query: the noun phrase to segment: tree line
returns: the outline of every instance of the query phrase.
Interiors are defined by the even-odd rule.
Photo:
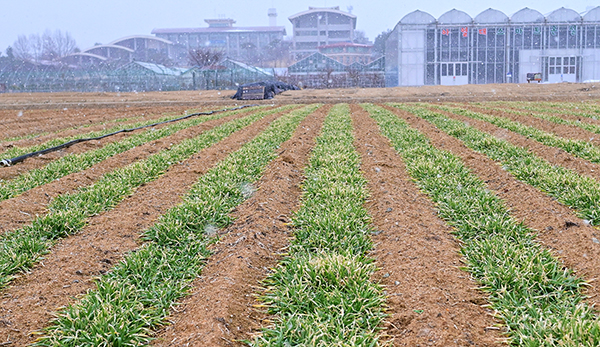
[[[32,62],[49,61],[55,61],[70,54],[80,51],[75,41],[69,32],[63,32],[60,30],[51,31],[46,29],[43,34],[20,35],[14,43],[12,47],[12,53],[16,59]]]

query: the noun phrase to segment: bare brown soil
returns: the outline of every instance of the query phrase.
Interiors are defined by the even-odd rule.
[[[478,129],[488,133],[498,138],[503,139],[517,146],[527,148],[536,155],[555,165],[559,165],[572,170],[582,175],[588,176],[600,181],[600,164],[596,164],[577,157],[559,148],[547,146],[514,132],[488,123],[452,113],[442,111],[435,108],[433,110],[466,123]],[[488,113],[508,118],[541,129],[567,139],[572,139],[590,142],[594,144],[595,138],[595,134],[589,132],[577,127],[560,125],[537,119],[533,121],[526,117],[510,115],[499,112],[490,112]],[[596,145],[600,145],[600,141]]]
[[[575,121],[579,121],[584,123],[588,123],[598,125],[600,125],[600,119],[594,119],[589,117],[585,117],[580,115],[572,114],[566,112],[562,112],[559,108],[553,111],[555,112],[546,112],[543,114],[554,116],[558,116],[568,120]],[[535,112],[527,110],[522,108],[516,107],[510,107],[507,105],[494,105],[495,108],[502,110],[506,110],[522,112],[528,114],[532,115],[539,114],[542,112]],[[585,111],[579,110],[577,113]],[[585,115],[590,115],[589,113]]]
[[[498,110],[486,110],[479,107],[471,106],[465,106],[470,110],[481,113],[507,118],[525,125],[542,130],[549,133],[553,133],[559,137],[589,142],[596,146],[600,146],[600,135],[588,131],[573,125],[566,125],[558,124],[545,120],[529,116],[516,115],[512,113]],[[559,115],[564,119],[575,120],[573,119],[581,120],[582,117]],[[599,122],[595,120],[586,118],[582,120],[588,123]]]
[[[138,247],[140,233],[156,222],[157,218],[175,205],[181,202],[181,198],[197,179],[217,162],[255,136],[280,114],[274,114],[257,122],[187,160],[173,167],[162,177],[141,187],[130,197],[121,202],[115,209],[89,219],[88,226],[80,233],[60,241],[43,261],[29,273],[15,280],[3,293],[0,303],[0,342],[13,341],[14,345],[20,346],[33,342],[35,337],[32,333],[44,327],[60,307],[70,304],[79,296],[94,286],[93,278],[104,273],[120,260],[125,253]],[[196,135],[218,124],[216,121],[195,129]],[[78,183],[71,181],[62,189],[69,190],[74,189]],[[194,135],[194,131],[179,135],[180,140]],[[112,161],[112,169],[120,166],[118,161]]]
[[[129,119],[124,122],[113,122],[101,120],[100,122],[92,123],[88,126],[82,126],[70,127],[66,126],[61,128],[57,131],[34,136],[33,138],[28,138],[12,141],[3,141],[0,145],[0,157],[5,157],[4,152],[13,147],[17,147],[24,148],[42,144],[50,140],[57,138],[66,138],[72,136],[86,134],[93,132],[106,130],[115,127],[119,129],[123,129],[132,128],[134,124],[143,121],[156,120],[167,115],[179,115],[183,116],[185,111],[180,108],[170,108],[159,108],[153,109],[156,113],[152,113],[142,112],[147,109],[141,109],[134,115],[129,116],[121,114],[113,109],[107,109],[117,116],[114,120],[121,119]],[[52,123],[60,124],[62,120],[53,120]],[[73,116],[68,117],[73,119]]]
[[[187,107],[175,106],[164,107],[139,107],[131,108],[123,107],[118,109],[105,107],[94,109],[86,109],[78,108],[70,109],[16,110],[0,110],[0,140],[30,135],[34,136],[46,133],[50,134],[36,137],[30,140],[23,140],[16,142],[5,142],[1,144],[0,150],[13,145],[21,146],[39,144],[46,139],[55,137],[54,132],[61,131],[61,137],[102,129],[113,126],[114,124],[101,125],[97,124],[119,119],[134,118],[132,122],[158,118],[163,115],[170,114],[183,114]]]
[[[71,193],[80,187],[90,185],[104,174],[113,170],[118,167],[123,167],[135,161],[140,160],[165,149],[188,138],[196,136],[210,128],[214,127],[234,118],[242,116],[244,114],[226,117],[225,118],[206,122],[196,127],[188,128],[161,139],[153,141],[116,155],[93,166],[89,169],[72,174],[39,187],[30,190],[17,197],[0,202],[0,214],[4,220],[0,224],[0,234],[4,232],[18,228],[31,221],[37,216],[46,213],[46,207],[53,198],[61,194]],[[20,164],[0,170],[0,178],[8,179],[33,168],[40,167],[57,157],[69,153],[79,153],[100,147],[110,142],[122,139],[127,134],[120,134],[97,141],[93,141],[74,146],[66,150],[37,158],[31,158]]]
[[[298,207],[301,190],[299,186],[304,178],[302,172],[308,160],[308,155],[320,130],[323,119],[327,113],[328,107],[322,107],[303,121],[291,139],[282,144],[279,150],[280,156],[268,166],[262,178],[257,184],[258,189],[253,196],[237,208],[233,215],[236,219],[235,223],[225,230],[219,243],[213,247],[213,253],[200,278],[193,283],[192,295],[185,299],[174,315],[168,320],[174,323],[161,331],[154,345],[163,346],[223,346],[242,345],[239,340],[250,339],[263,325],[264,314],[252,307],[257,303],[256,297],[261,281],[266,278],[285,250],[292,235],[286,223],[290,222],[291,215]]]
[[[490,190],[504,200],[512,215],[517,220],[522,221],[529,227],[538,232],[537,239],[544,245],[553,250],[554,255],[563,261],[565,266],[575,270],[578,275],[587,279],[595,279],[600,278],[600,245],[594,241],[600,239],[600,232],[576,216],[574,212],[567,207],[558,203],[555,199],[528,185],[517,180],[496,162],[483,155],[468,148],[460,141],[442,132],[433,125],[418,117],[394,108],[388,108],[407,121],[430,138],[434,146],[451,152],[459,156],[473,172],[486,182]],[[514,144],[525,147],[531,145],[534,152],[539,155],[543,154],[543,149],[538,149],[540,145],[517,134],[512,133],[506,139]],[[600,289],[594,280],[587,289],[591,303],[598,304]],[[488,123],[478,122],[468,118],[469,123],[475,127],[491,133],[498,132],[498,128]],[[467,121],[466,117],[450,115],[455,118]],[[553,148],[544,148],[552,153]],[[506,130],[502,129],[502,134],[508,134]],[[557,160],[557,166],[564,163]],[[545,159],[552,159],[550,154]]]
[[[359,150],[362,160],[362,170],[367,180],[370,194],[369,209],[377,234],[372,236],[375,246],[373,254],[380,269],[375,276],[387,289],[389,314],[386,333],[393,338],[395,346],[495,346],[501,335],[494,327],[498,322],[493,319],[492,312],[481,307],[486,301],[485,297],[475,289],[477,285],[466,272],[459,270],[461,263],[458,243],[450,233],[451,229],[437,217],[432,202],[422,194],[406,172],[402,160],[396,153],[388,140],[381,135],[375,122],[358,105],[352,108],[356,135],[355,147]]]
[[[600,99],[600,84],[586,83],[562,83],[558,84],[498,84],[451,86],[435,86],[352,89],[325,89],[321,90],[309,89],[284,92],[271,100],[255,101],[241,101],[229,99],[236,92],[231,90],[223,91],[206,90],[166,92],[124,93],[29,93],[0,94],[0,109],[21,110],[26,109],[77,108],[162,106],[182,106],[247,104],[262,103],[266,104],[313,103],[404,102],[416,101],[441,102],[517,100],[528,101],[544,100],[551,101],[591,101]]]
[[[390,316],[384,330],[396,346],[493,346],[503,338],[489,310],[481,306],[487,302],[468,273],[460,270],[459,243],[448,233],[452,230],[437,217],[432,202],[420,192],[405,172],[402,161],[363,110],[352,105],[357,146],[362,158],[362,170],[368,181],[371,198],[367,205],[377,231],[373,236],[375,247],[372,254],[380,269],[373,278],[386,286]],[[254,195],[234,212],[236,222],[224,232],[200,278],[194,282],[192,294],[175,307],[169,321],[173,323],[160,331],[155,346],[239,346],[268,322],[264,313],[253,307],[260,292],[260,281],[267,276],[285,251],[292,232],[286,225],[292,213],[298,208],[302,173],[328,107],[323,107],[305,120],[291,139],[281,147],[279,157],[269,166]],[[31,333],[44,327],[60,307],[76,301],[79,296],[94,287],[93,278],[107,271],[128,252],[140,246],[139,234],[177,203],[200,175],[262,130],[276,116],[271,116],[175,166],[159,179],[140,188],[111,211],[91,218],[88,225],[82,232],[63,240],[30,272],[15,280],[0,296],[0,345],[21,346],[33,341]],[[191,108],[216,109],[231,105],[253,103],[230,100],[233,91],[187,91],[189,92],[52,94],[0,94],[0,129],[13,134],[2,138],[53,131],[90,124],[88,116],[97,122],[135,116],[154,117],[165,112],[182,112]],[[587,279],[597,279],[600,271],[600,231],[588,226],[571,211],[536,189],[517,181],[497,164],[416,116],[388,108],[430,137],[434,146],[454,152],[504,200],[515,218],[539,232],[538,239],[568,266]],[[313,90],[289,91],[261,104],[391,102],[423,101],[434,102],[462,102],[496,100],[543,100],[599,103],[600,91],[594,84],[564,84],[551,85],[525,84],[414,87],[410,88]],[[123,153],[94,166],[0,203],[0,232],[17,228],[43,213],[52,198],[93,183],[104,173],[133,162],[224,122],[213,121]],[[527,148],[554,163],[600,180],[600,167],[494,126],[453,115],[485,131]],[[92,142],[41,158],[35,158],[19,167],[0,169],[0,177],[10,177],[69,153],[78,153],[101,146],[108,142]],[[569,127],[555,127],[543,121],[527,119],[528,124],[565,136],[584,139],[589,133]],[[591,281],[589,303],[598,303],[598,285]],[[64,135],[71,130],[30,140],[22,140],[19,145]],[[91,130],[80,128],[72,132]]]

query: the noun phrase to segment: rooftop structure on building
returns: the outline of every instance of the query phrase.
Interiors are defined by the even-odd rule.
[[[250,56],[270,45],[281,42],[286,34],[285,26],[264,26],[242,27],[233,26],[236,22],[232,19],[206,19],[207,27],[185,28],[161,28],[155,29],[151,32],[157,37],[173,42],[173,48],[170,54],[171,59],[178,65],[186,65],[189,51],[203,47],[223,51],[226,57],[237,60],[245,60]]]
[[[402,17],[386,41],[386,86],[451,85],[497,83],[519,83],[528,82],[528,75],[541,74],[541,82],[580,82],[600,80],[600,6],[581,13],[563,7],[546,15],[526,7],[510,16],[494,9],[485,10],[473,18],[465,12],[454,9],[443,14],[437,19],[425,12],[417,10]]]
[[[357,17],[350,13],[340,11],[339,6],[321,8],[309,7],[309,10],[290,16],[289,19],[293,27],[291,54],[294,59],[300,59],[310,55],[319,51],[318,47],[343,42],[352,42],[354,39],[354,32],[356,28],[356,23]]]

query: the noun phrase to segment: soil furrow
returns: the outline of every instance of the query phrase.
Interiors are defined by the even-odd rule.
[[[566,119],[575,121],[579,121],[592,124],[600,125],[600,119],[595,119],[581,115],[574,114],[568,113],[568,110],[557,109],[553,112],[549,111],[545,112],[541,111],[534,111],[524,108],[524,106],[509,105],[503,104],[505,105],[488,105],[497,108],[511,110],[511,111],[526,112],[532,114],[543,114],[560,117]],[[589,112],[590,115],[595,115],[593,112]]]
[[[553,251],[554,255],[563,261],[566,266],[572,269],[579,275],[589,280],[600,278],[600,231],[588,225],[571,210],[551,197],[531,186],[516,180],[511,174],[502,169],[501,165],[485,156],[470,149],[457,139],[448,135],[426,121],[416,116],[392,107],[383,106],[407,121],[410,125],[422,132],[431,139],[433,145],[458,155],[473,172],[486,182],[490,190],[504,200],[512,215],[517,220],[523,221],[528,227],[538,232],[537,240]],[[589,302],[597,304],[600,300],[598,296],[600,289],[595,282],[591,282],[588,288]]]
[[[464,116],[440,110],[436,108],[432,108],[433,111],[461,121],[477,129],[492,135],[498,138],[503,139],[514,145],[527,148],[536,155],[546,160],[552,164],[565,167],[574,171],[581,175],[584,175],[600,181],[600,164],[595,164],[583,159],[577,157],[560,148],[547,146],[535,140],[526,137],[514,132],[483,121],[477,120]]]
[[[125,253],[139,247],[139,237],[141,232],[156,222],[157,218],[170,208],[181,202],[181,198],[196,180],[216,163],[264,130],[268,124],[283,113],[277,113],[260,120],[211,147],[200,152],[188,160],[174,166],[162,177],[141,187],[131,196],[119,203],[115,209],[89,219],[88,226],[81,232],[60,241],[38,266],[29,273],[14,281],[10,287],[3,291],[0,307],[0,342],[13,341],[13,345],[22,345],[33,342],[35,338],[31,333],[46,326],[53,315],[59,308],[74,302],[77,296],[83,294],[94,286],[93,278],[110,270],[112,265],[120,261]]]
[[[94,110],[71,109],[67,110],[32,110],[22,111],[8,110],[0,111],[0,128],[2,128],[1,138],[4,139],[46,132],[62,131],[67,128],[76,127],[118,119],[138,116],[141,114],[161,114],[169,112],[181,112],[185,109],[181,107],[137,107],[129,109],[121,109],[105,108]]]
[[[376,276],[381,283],[386,286],[390,316],[387,321],[385,334],[393,338],[395,346],[429,345],[434,346],[464,345],[493,346],[500,337],[499,331],[488,329],[498,323],[492,316],[492,312],[480,306],[486,302],[485,296],[475,289],[478,285],[471,280],[469,274],[460,270],[461,260],[458,241],[450,235],[451,229],[436,214],[433,205],[411,180],[400,157],[386,138],[381,135],[377,125],[362,108],[352,104],[352,109],[356,140],[355,144],[361,156],[363,174],[367,180],[370,194],[368,206],[376,232],[372,237],[375,247],[372,255],[376,258],[379,269]]]
[[[15,165],[8,167],[0,167],[0,179],[8,180],[28,171],[36,168],[40,168],[55,160],[69,154],[79,154],[90,150],[99,148],[109,143],[117,142],[135,134],[139,134],[144,131],[148,131],[150,128],[146,128],[127,133],[121,133],[99,140],[90,141],[79,143],[61,150],[55,152],[51,152],[42,156],[28,158],[24,161]],[[157,129],[172,125],[172,122],[154,127]],[[5,156],[0,155],[1,158],[5,158]]]
[[[147,109],[133,116],[118,117],[121,118],[130,118],[130,120],[123,122],[99,122],[86,127],[82,126],[73,128],[69,128],[49,134],[38,136],[34,138],[27,138],[19,140],[3,142],[0,146],[0,157],[7,157],[3,154],[5,150],[15,146],[24,148],[42,144],[50,140],[58,138],[63,138],[103,130],[114,127],[118,127],[121,129],[129,128],[134,124],[138,122],[147,121],[155,119],[159,119],[167,115],[171,114],[175,115],[179,114],[183,115],[180,109],[169,109],[159,113],[155,111],[151,113],[147,113]]]
[[[248,339],[262,327],[265,315],[255,309],[257,288],[280,258],[279,254],[287,247],[292,232],[286,224],[290,221],[291,215],[298,207],[301,190],[299,186],[303,178],[302,172],[308,161],[308,156],[313,146],[329,107],[322,107],[302,122],[291,139],[283,143],[279,150],[280,155],[267,168],[262,178],[257,184],[257,191],[232,214],[237,221],[224,231],[220,241],[213,248],[214,253],[210,258],[200,277],[193,284],[192,295],[186,298],[169,320],[173,324],[163,329],[154,344],[158,346],[177,346],[188,345],[221,346],[243,345],[239,340]]]
[[[507,118],[525,125],[537,128],[546,132],[551,133],[563,138],[578,140],[589,142],[596,146],[600,146],[600,135],[580,128],[581,127],[558,124],[531,116],[523,116],[501,111],[484,109],[474,106],[463,106],[462,107],[471,111],[495,116]]]
[[[71,174],[50,183],[30,190],[17,197],[0,202],[0,213],[2,217],[0,225],[0,233],[16,229],[33,220],[36,216],[44,214],[47,206],[53,198],[61,194],[71,193],[80,187],[90,185],[106,173],[110,172],[117,168],[126,166],[136,161],[144,159],[188,138],[196,136],[205,131],[225,123],[233,119],[242,117],[248,113],[244,112],[240,114],[206,122],[194,127],[184,129],[164,138],[152,141],[109,158],[83,171]],[[95,146],[99,147],[105,144],[102,140],[89,142],[87,146]]]

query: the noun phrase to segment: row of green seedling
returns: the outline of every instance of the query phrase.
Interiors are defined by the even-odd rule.
[[[481,285],[481,289],[487,293],[492,307],[506,325],[506,333],[513,346],[598,346],[600,342],[600,325],[594,311],[584,301],[582,293],[585,282],[578,278],[546,249],[536,242],[534,232],[512,218],[504,202],[491,192],[482,180],[471,172],[456,155],[436,148],[430,144],[429,139],[390,111],[371,105],[364,105],[405,162],[407,170],[418,186],[435,202],[439,216],[447,221],[454,229],[453,233],[460,239],[466,268]],[[423,113],[429,111],[418,111],[419,116],[432,118]]]
[[[70,141],[85,138],[94,138],[115,132],[123,129],[123,125],[117,125],[106,129],[84,133],[66,137],[55,138],[40,144],[26,147],[15,146],[0,154],[3,159],[8,159],[34,152],[61,145]],[[161,122],[167,121],[181,117],[181,115],[167,115],[169,116],[164,116],[158,119],[152,119],[138,122],[130,125],[128,128],[135,128]],[[65,129],[61,129],[59,132],[65,131]],[[99,123],[94,125],[105,124],[103,123]],[[93,126],[91,125],[87,125],[83,127]]]
[[[41,133],[36,133],[25,135],[19,136],[3,139],[0,140],[0,144],[2,143],[23,140],[27,140],[47,135],[52,134],[49,132],[39,132]],[[4,152],[0,152],[0,156],[4,156]],[[54,133],[57,133],[64,130],[60,130],[56,132]]]
[[[490,110],[499,111],[525,117],[532,117],[544,120],[555,124],[571,126],[578,127],[585,130],[596,134],[600,134],[600,125],[592,124],[584,122],[577,120],[571,120],[562,118],[562,117],[550,115],[546,113],[532,112],[521,111],[509,108],[482,107],[485,109]]]
[[[199,125],[207,121],[234,115],[241,112],[246,112],[246,110],[238,110],[231,112],[217,113],[210,115],[185,120],[160,128],[151,128],[144,130],[140,133],[131,135],[120,141],[109,143],[100,148],[79,154],[70,154],[52,162],[41,168],[28,171],[10,180],[0,180],[0,201],[12,198],[41,185],[46,184],[67,175],[87,169],[96,164],[108,158],[151,141],[159,139],[173,134],[184,129]]]
[[[352,126],[348,106],[339,104],[333,107],[326,119],[305,173],[306,178],[303,184],[302,205],[293,218],[295,237],[290,246],[289,254],[281,261],[274,274],[265,279],[266,294],[262,298],[269,313],[275,316],[273,325],[265,328],[260,336],[256,337],[253,346],[376,346],[381,323],[385,316],[383,308],[385,301],[381,286],[370,281],[376,267],[366,254],[372,247],[369,235],[371,231],[369,216],[364,206],[367,196],[366,183],[360,172],[360,158],[353,146]]]
[[[115,170],[102,176],[97,182],[90,186],[80,188],[77,192],[70,194],[64,194],[54,199],[48,206],[49,213],[35,219],[31,225],[3,234],[0,238],[0,288],[4,286],[18,273],[28,271],[50,248],[57,240],[77,232],[84,227],[88,218],[111,209],[119,202],[132,193],[138,187],[148,182],[155,180],[174,164],[187,159],[199,151],[208,147],[265,116],[282,110],[281,108],[276,110],[259,112],[229,122],[213,129],[209,130],[194,138],[187,139],[167,150],[162,151],[145,159]]]
[[[96,289],[89,292],[78,302],[62,311],[37,344],[43,346],[132,346],[146,345],[151,340],[152,330],[163,323],[171,307],[188,291],[191,281],[199,276],[209,252],[206,247],[215,240],[215,231],[232,223],[229,213],[253,193],[255,183],[262,175],[265,168],[276,156],[276,150],[282,142],[290,138],[300,122],[317,108],[315,104],[292,112],[275,121],[262,133],[211,169],[194,184],[183,203],[169,210],[157,223],[144,233],[143,239],[147,242],[139,249],[126,255],[125,259],[98,280]]]
[[[529,111],[547,113],[558,113],[589,118],[596,120],[600,117],[600,108],[597,104],[574,103],[558,103],[536,102],[493,102],[488,105],[495,105],[503,107],[511,107],[518,108]]]
[[[496,116],[472,111],[460,108],[436,105],[435,107],[442,110],[478,120],[490,123],[499,127],[512,131],[521,135],[539,142],[547,146],[559,148],[575,156],[594,163],[600,163],[600,148],[587,141],[563,138],[556,135],[509,119],[504,117]],[[594,126],[599,131],[600,127]]]
[[[575,210],[578,215],[588,223],[595,225],[600,225],[600,183],[592,178],[580,175],[572,170],[559,166],[554,165],[530,152],[525,148],[519,147],[469,126],[462,122],[427,109],[397,104],[395,106],[412,113],[430,122],[443,131],[460,140],[468,147],[487,156],[493,160],[500,162],[505,170],[509,172],[519,180],[536,188],[555,198],[563,204]]]
[[[65,131],[76,129],[84,129],[89,127],[108,124],[113,123],[123,123],[135,120],[141,118],[145,116],[143,113],[142,115],[129,117],[125,118],[121,118],[98,122],[81,125],[74,126],[57,130],[52,132],[44,132],[36,133],[25,135],[9,138],[4,139],[0,139],[0,143],[17,141],[26,139],[30,139],[51,134],[58,134]],[[0,152],[0,156],[4,157],[5,156],[4,152]],[[82,117],[80,114],[73,117]],[[26,151],[29,152],[34,152],[32,151]],[[91,137],[90,135],[86,137]]]

